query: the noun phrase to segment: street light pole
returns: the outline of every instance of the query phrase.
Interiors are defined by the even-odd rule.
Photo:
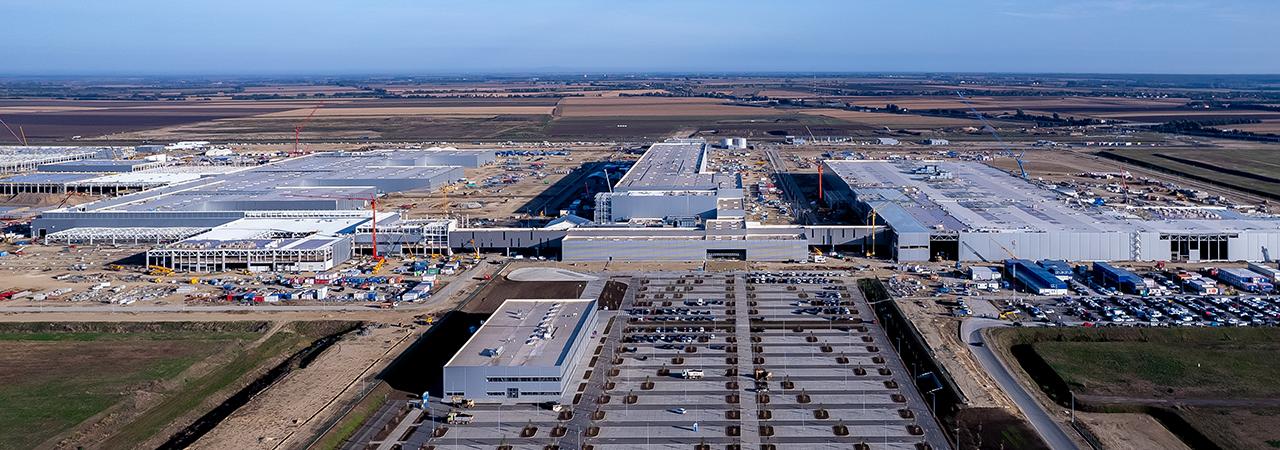
[[[1070,421],[1071,419],[1072,424],[1074,424],[1074,394],[1073,390],[1069,390],[1069,391],[1071,398]]]

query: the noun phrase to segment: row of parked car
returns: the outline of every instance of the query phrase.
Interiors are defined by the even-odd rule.
[[[1109,297],[1088,297],[1076,299],[1064,298],[1060,305],[1066,308],[1063,314],[1077,316],[1089,326],[1097,322],[1121,324],[1216,326],[1271,326],[1280,325],[1280,297],[1242,297],[1184,296],[1150,297],[1113,296]]]

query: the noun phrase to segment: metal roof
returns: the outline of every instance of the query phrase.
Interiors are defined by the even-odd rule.
[[[579,329],[597,303],[591,299],[528,300],[511,299],[504,302],[498,309],[475,333],[448,363],[445,367],[474,366],[560,366],[570,351],[574,336],[586,331]]]
[[[1223,210],[1220,218],[1147,220],[1110,209],[1078,205],[1060,200],[1057,193],[984,164],[972,162],[937,161],[850,161],[828,160],[825,164],[849,184],[859,200],[879,207],[891,199],[902,211],[887,208],[879,213],[897,231],[970,232],[1123,232],[1204,233],[1255,230],[1276,230],[1280,225],[1280,219],[1267,217],[1250,217]],[[913,173],[927,164],[951,173],[952,178],[930,180],[929,174]]]

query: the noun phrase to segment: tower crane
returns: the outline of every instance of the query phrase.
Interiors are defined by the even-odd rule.
[[[448,211],[448,204],[447,195],[449,191],[456,189],[456,186],[452,185],[448,185],[441,187],[442,199],[443,218],[447,219]]]
[[[1012,155],[1012,150],[1008,147],[984,118],[967,100],[959,91],[955,91],[961,99],[974,113],[984,126],[997,140],[1004,149]],[[1016,158],[1023,180],[1027,179],[1028,177],[1024,167],[1023,160],[1026,150],[1024,149]]]
[[[378,198],[376,194],[360,195],[319,195],[297,194],[283,194],[284,196],[332,199],[357,200],[361,200],[370,202],[373,213],[372,220],[372,230],[373,258],[376,260],[383,260],[378,256],[377,235],[377,202]]]
[[[295,146],[294,151],[290,154],[300,154],[299,147],[299,142],[300,132],[303,128],[309,121],[319,108],[323,105],[323,101],[322,101],[316,105],[306,119],[295,127]]]

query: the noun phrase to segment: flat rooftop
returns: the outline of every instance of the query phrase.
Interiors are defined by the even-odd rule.
[[[632,167],[615,186],[618,190],[652,190],[685,189],[707,190],[741,188],[741,182],[738,176],[731,174],[710,172],[705,170],[706,158],[706,142],[699,140],[673,140],[665,142],[652,144],[650,148]]]
[[[155,161],[137,160],[117,160],[95,159],[86,159],[82,160],[70,161],[45,164],[41,164],[37,169],[42,172],[130,172],[139,167],[153,166],[163,164]]]
[[[343,238],[333,236],[339,233],[350,232],[358,225],[369,220],[369,218],[319,219],[241,219],[213,228],[208,231],[181,241],[166,245],[166,249],[185,249],[192,250],[215,249],[294,249],[298,250],[322,248],[337,242]]]
[[[325,154],[293,159],[233,172],[209,175],[145,171],[100,178],[87,174],[30,174],[27,178],[9,177],[0,181],[27,182],[90,183],[168,185],[172,188],[158,189],[79,206],[89,211],[227,211],[272,209],[279,210],[311,209],[322,210],[361,208],[365,202],[345,199],[341,197],[370,197],[377,191],[391,192],[413,188],[436,187],[448,181],[452,172],[462,170],[455,166],[424,165],[420,166],[378,165],[392,160],[386,154],[343,156]]]
[[[591,299],[532,300],[511,299],[504,302],[445,366],[505,366],[509,367],[528,366],[558,366],[566,363],[565,359],[571,350],[572,338],[580,332],[591,309],[595,308],[596,301]]]
[[[898,232],[1130,232],[1206,233],[1254,230],[1276,230],[1280,225],[1280,219],[1248,216],[1221,209],[1220,219],[1176,219],[1146,220],[1113,208],[1084,206],[1061,199],[1060,194],[981,163],[944,161],[847,161],[829,160],[824,163],[850,185],[857,200],[881,209],[877,214]],[[951,173],[952,178],[929,180],[929,174],[915,172],[928,164]]]

